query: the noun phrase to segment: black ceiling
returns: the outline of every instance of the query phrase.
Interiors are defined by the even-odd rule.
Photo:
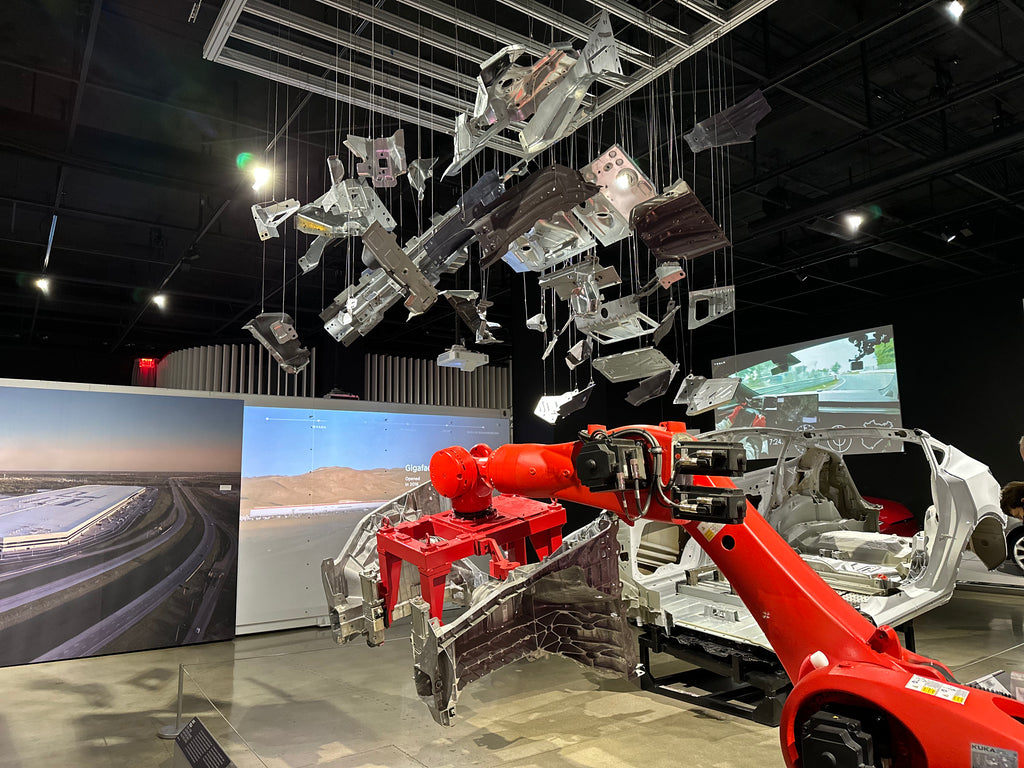
[[[782,0],[540,158],[579,166],[613,141],[621,141],[663,186],[681,173],[731,234],[734,247],[725,257],[703,257],[690,265],[690,288],[735,281],[739,307],[728,335],[770,323],[811,319],[823,312],[853,312],[866,302],[917,301],[973,282],[1012,287],[1020,280],[1024,209],[1024,7],[1015,0],[969,0],[958,24],[946,13],[947,2]],[[262,244],[257,238],[249,208],[256,199],[235,159],[243,151],[259,155],[280,134],[266,158],[278,172],[277,196],[310,201],[325,190],[325,156],[338,151],[346,133],[388,135],[398,123],[203,60],[202,47],[219,7],[205,0],[191,24],[192,0],[8,0],[0,6],[0,341],[5,353],[0,375],[17,376],[17,358],[71,348],[90,355],[160,355],[188,346],[248,340],[241,326],[262,308],[292,312],[307,345],[333,345],[316,316],[362,267],[343,243],[328,252],[323,269],[301,276],[294,264],[309,239],[291,232]],[[759,87],[772,107],[752,143],[694,157],[680,138],[696,121]],[[453,340],[454,316],[440,307],[408,323],[397,307],[363,347],[433,356]],[[421,210],[404,184],[384,196],[404,239],[418,233],[432,212],[447,209],[476,172],[507,155],[482,159],[453,181],[435,182]],[[500,264],[489,272],[492,318],[521,325],[524,311],[517,277]],[[411,127],[406,128],[410,158],[446,152],[451,139]],[[635,4],[660,19],[681,13],[675,0],[644,0]],[[856,209],[867,218],[854,237],[843,229],[841,215]],[[596,11],[585,2],[565,2],[562,10],[585,20]],[[496,18],[502,6],[475,2],[476,15]],[[161,288],[170,302],[163,312],[149,302]],[[479,272],[463,270],[457,284],[479,284]],[[555,35],[540,24],[529,32],[547,44]],[[34,286],[43,272],[52,280],[48,296]],[[607,257],[613,262],[633,253],[631,244]],[[386,0],[381,8],[401,14],[402,5]]]

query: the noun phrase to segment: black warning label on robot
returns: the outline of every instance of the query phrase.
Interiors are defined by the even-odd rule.
[[[1016,751],[971,743],[971,768],[1019,768],[1018,755]]]

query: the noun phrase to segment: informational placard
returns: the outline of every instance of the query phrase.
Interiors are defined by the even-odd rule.
[[[193,717],[183,728],[175,739],[177,757],[185,759],[183,764],[180,758],[176,760],[176,766],[183,768],[186,764],[190,768],[230,768],[234,765],[212,735],[198,717]]]

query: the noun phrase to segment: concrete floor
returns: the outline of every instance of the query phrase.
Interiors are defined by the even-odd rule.
[[[783,766],[776,730],[641,691],[628,682],[603,679],[559,657],[512,665],[468,686],[459,699],[459,715],[454,728],[436,726],[413,690],[407,632],[374,650],[360,643],[337,648],[328,630],[304,629],[206,645],[0,669],[0,768],[157,766],[176,768],[171,742],[156,738],[158,728],[173,721],[178,663],[186,663],[184,712],[200,716],[239,768],[325,766],[331,768],[503,766],[509,768],[576,766],[615,766],[621,768]],[[947,663],[963,682],[1000,669],[1024,669],[1024,597],[958,591],[950,603],[917,621],[917,650]]]

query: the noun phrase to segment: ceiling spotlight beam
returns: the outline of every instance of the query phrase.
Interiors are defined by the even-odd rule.
[[[534,19],[579,39],[587,39],[592,30],[583,22],[561,13],[553,8],[547,3],[538,2],[538,0],[497,0],[501,4],[527,15]],[[647,71],[653,67],[654,57],[649,53],[626,43],[616,41],[617,47],[621,58],[632,62]]]
[[[435,80],[449,83],[474,94],[477,86],[474,78],[437,65],[430,61],[405,53],[318,21],[261,0],[249,0],[245,7],[246,13],[283,25],[300,32],[378,60],[388,60],[401,67],[415,71]]]
[[[402,121],[412,122],[434,131],[451,135],[454,129],[454,119],[443,120],[431,113],[345,86],[338,85],[323,78],[288,67],[278,65],[253,55],[225,48],[217,62],[288,85],[318,93],[328,98],[340,100],[375,113],[385,114]],[[489,141],[488,146],[518,157],[523,155],[521,146],[509,139],[500,138]]]
[[[418,27],[397,15],[377,9],[361,0],[318,0],[324,5],[368,21],[375,26],[387,29],[477,64],[489,58],[493,52],[488,52],[428,28]]]
[[[407,81],[350,61],[345,61],[331,54],[325,53],[246,25],[238,24],[232,32],[232,37],[252,44],[321,66],[345,76],[360,80],[375,86],[405,94],[414,93],[420,98],[457,113],[470,110],[473,104],[414,82]]]

